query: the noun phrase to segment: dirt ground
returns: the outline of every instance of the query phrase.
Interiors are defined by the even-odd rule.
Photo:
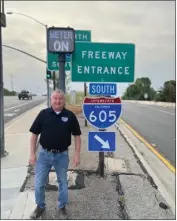
[[[66,107],[66,108],[70,110],[74,113],[77,114],[82,113],[82,106],[79,106],[67,104]]]

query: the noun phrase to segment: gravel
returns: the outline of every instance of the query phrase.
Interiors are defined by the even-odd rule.
[[[116,131],[118,145],[114,157],[119,159],[123,159],[126,164],[127,174],[116,174],[112,177],[111,174],[107,174],[105,178],[101,178],[95,174],[88,175],[86,172],[81,179],[84,179],[84,186],[80,189],[74,188],[69,190],[69,203],[67,209],[68,219],[95,219],[93,220],[102,219],[106,220],[121,219],[175,219],[175,218],[170,209],[162,209],[159,205],[159,203],[167,204],[158,191],[148,179],[148,175],[143,170],[131,149],[122,137],[118,131]],[[57,203],[58,193],[57,188],[47,188],[46,195],[46,210],[42,217],[43,220],[62,219],[57,208]],[[34,174],[33,171],[27,181],[24,191],[30,190],[34,190],[33,179],[34,181]],[[96,169],[96,157],[92,163],[87,159],[88,150],[85,150],[84,156],[87,161],[87,165],[90,162],[91,167],[88,169]],[[121,193],[123,197],[119,197]],[[93,162],[95,163],[93,167]],[[134,175],[129,175],[131,173]],[[91,155],[89,155],[90,159]]]

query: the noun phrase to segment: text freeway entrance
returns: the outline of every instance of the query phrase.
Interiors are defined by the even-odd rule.
[[[133,44],[111,43],[98,43],[80,42],[75,44],[75,50],[72,56],[72,81],[75,82],[133,82],[134,80],[135,45]]]

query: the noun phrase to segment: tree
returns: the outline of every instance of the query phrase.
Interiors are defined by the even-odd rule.
[[[4,88],[4,96],[13,96],[17,95],[17,92],[13,91],[9,91],[8,89]]]
[[[143,100],[145,99],[144,96],[145,93],[148,94],[148,100],[150,100],[154,99],[155,93],[154,89],[152,88],[151,87],[151,83],[150,79],[146,77],[141,77],[143,78],[137,78],[134,84],[129,85],[129,86],[124,94],[122,98],[125,99],[139,100]]]
[[[164,84],[163,92],[165,99],[165,101],[170,102],[176,102],[176,81],[172,80],[168,81],[167,80]]]

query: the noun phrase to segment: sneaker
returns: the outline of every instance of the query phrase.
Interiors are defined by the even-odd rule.
[[[46,208],[40,208],[38,205],[30,216],[30,219],[37,219],[41,216],[45,209]]]
[[[65,207],[61,208],[59,210],[59,215],[61,218],[62,219],[68,219],[67,212]]]

